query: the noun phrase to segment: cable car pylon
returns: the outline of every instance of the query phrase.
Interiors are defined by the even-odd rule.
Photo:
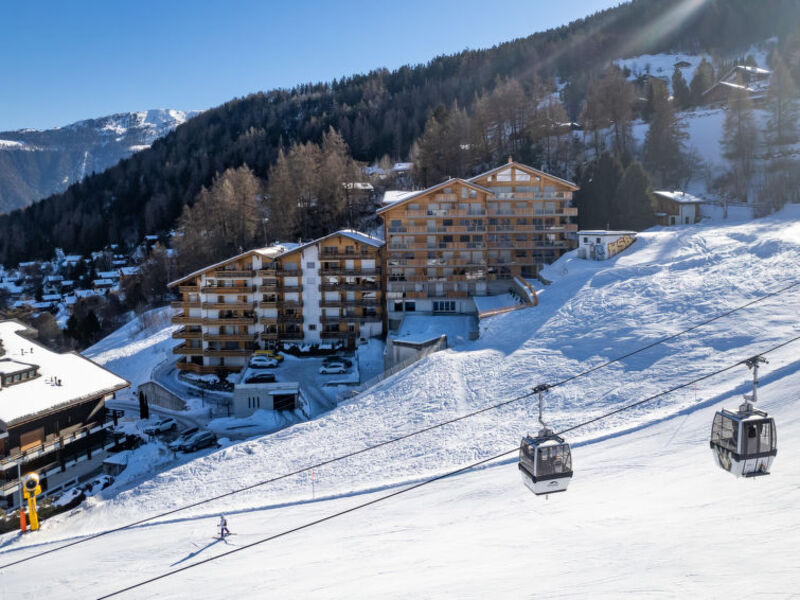
[[[538,385],[533,391],[538,395],[538,418],[541,428],[535,437],[528,435],[523,437],[520,445],[518,466],[523,482],[527,488],[537,495],[554,493],[566,491],[573,474],[570,446],[563,438],[555,434],[546,424],[543,419],[543,393],[551,387],[546,384]]]
[[[759,364],[768,362],[763,356],[757,355],[741,362],[753,371],[752,394],[744,394],[744,401],[735,412],[724,409],[715,414],[712,426],[710,444],[715,462],[719,467],[737,477],[754,477],[769,474],[769,470],[777,452],[776,426],[773,418],[768,417],[768,413],[755,407],[757,399]]]

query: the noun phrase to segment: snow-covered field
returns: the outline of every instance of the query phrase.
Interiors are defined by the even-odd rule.
[[[623,594],[648,597],[741,597],[757,592],[788,598],[800,584],[800,460],[799,345],[772,354],[762,376],[761,405],[777,418],[779,449],[771,477],[738,481],[714,467],[707,441],[713,410],[723,404],[735,408],[749,374],[744,367],[571,433],[576,475],[568,492],[546,500],[532,496],[520,483],[514,459],[444,481],[138,589],[127,598],[318,597],[617,597]],[[775,216],[758,221],[644,231],[630,249],[606,262],[588,262],[566,255],[545,276],[554,281],[536,307],[499,315],[482,323],[481,338],[432,355],[318,419],[254,440],[236,443],[125,489],[108,488],[74,513],[52,518],[38,534],[3,536],[0,564],[70,540],[352,451],[523,394],[536,384],[560,380],[800,279],[800,206],[792,206]],[[1,596],[92,597],[243,545],[432,476],[516,447],[522,434],[535,428],[535,408],[532,402],[520,402],[314,471],[304,474],[0,571]],[[547,397],[547,418],[558,430],[733,363],[800,333],[800,288],[553,390]],[[218,513],[226,513],[234,535],[227,544],[212,539]],[[126,364],[110,345],[95,356],[115,357],[105,365]],[[160,343],[154,333],[141,342],[152,355]],[[124,377],[147,370],[143,360]]]

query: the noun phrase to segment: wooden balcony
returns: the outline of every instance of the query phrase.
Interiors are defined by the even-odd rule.
[[[304,321],[304,317],[301,315],[293,315],[289,316],[281,315],[279,319],[281,323],[294,324],[302,324]]]
[[[171,301],[170,304],[171,308],[176,309],[187,310],[191,308],[200,308],[201,306],[200,301]]]
[[[277,309],[279,303],[276,301],[260,301],[257,306],[261,309]]]
[[[291,308],[300,308],[303,306],[303,302],[300,300],[283,300],[278,303],[280,308],[284,309]]]
[[[195,285],[182,285],[180,286],[179,287],[179,292],[182,293],[199,293],[200,287]]]
[[[260,335],[260,339],[266,341],[273,340],[277,340],[279,336],[279,332],[261,332]]]
[[[276,277],[281,271],[278,267],[263,267],[256,272],[257,276],[262,277]]]
[[[381,272],[380,268],[365,269],[357,268],[351,269],[323,269],[319,271],[320,276],[368,276],[372,277],[376,276],[380,276]]]
[[[217,342],[236,341],[243,342],[254,341],[256,338],[256,334],[245,333],[243,334],[203,334],[203,340],[211,342]]]
[[[322,283],[319,287],[321,291],[376,291],[380,289],[379,284],[375,283]]]
[[[280,332],[278,335],[280,340],[301,340],[304,338],[304,334],[301,330],[300,332]]]
[[[253,350],[249,349],[208,349],[203,350],[203,355],[207,357],[248,357],[252,354]]]
[[[219,326],[224,325],[248,325],[256,323],[256,316],[239,316],[237,317],[213,318],[204,318],[200,321],[205,325]]]
[[[276,316],[272,317],[260,317],[258,322],[263,325],[277,325],[279,318]]]
[[[342,252],[328,251],[323,247],[322,251],[319,255],[319,260],[323,262],[333,260],[351,260],[377,258],[378,250],[377,248],[371,251],[364,251],[356,253],[355,252],[351,253]]]
[[[277,280],[273,281],[268,281],[263,283],[257,287],[257,291],[263,293],[276,293],[279,286]]]
[[[279,293],[301,293],[303,288],[299,283],[295,285],[283,285],[279,286]]]
[[[377,314],[375,315],[363,315],[357,316],[353,315],[325,316],[321,317],[321,321],[323,324],[342,323],[355,323],[378,322],[382,321],[382,314]]]
[[[184,314],[179,314],[174,316],[173,316],[171,320],[173,324],[180,324],[199,325],[205,322],[205,318],[198,316],[188,316]]]
[[[320,300],[320,306],[325,307],[365,307],[380,306],[384,303],[377,299],[352,299],[348,300]]]
[[[209,302],[202,302],[202,309],[223,310],[250,310],[256,307],[254,302],[233,302],[229,303]]]
[[[198,346],[199,347],[191,347],[184,344],[180,344],[172,349],[172,353],[178,355],[192,355],[196,356],[199,355],[203,355],[203,348]]]
[[[185,329],[181,329],[172,333],[172,339],[200,339],[202,336],[202,330],[190,331]]]
[[[210,276],[211,277],[219,279],[221,278],[230,279],[235,279],[250,278],[255,276],[255,271],[251,270],[218,270],[213,272]]]
[[[256,286],[207,286],[201,288],[202,293],[207,294],[223,295],[226,294],[249,294],[256,291]]]
[[[179,361],[175,364],[177,368],[182,371],[186,371],[199,374],[214,374],[220,369],[227,367],[205,365],[184,361]]]

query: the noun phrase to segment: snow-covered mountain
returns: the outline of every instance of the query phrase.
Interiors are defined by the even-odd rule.
[[[660,597],[740,597],[756,593],[789,596],[800,584],[795,558],[800,544],[800,419],[798,346],[794,344],[772,354],[762,371],[759,404],[777,419],[779,448],[771,476],[739,481],[715,467],[707,442],[714,409],[737,406],[750,374],[744,366],[570,433],[576,474],[568,492],[544,500],[524,489],[512,457],[252,548],[132,591],[130,598],[253,597],[397,598]],[[38,534],[0,536],[1,564],[85,536],[284,473],[521,395],[537,384],[563,379],[796,281],[800,265],[800,206],[790,206],[766,219],[648,230],[626,251],[606,262],[583,261],[572,251],[551,266],[538,306],[483,320],[480,338],[432,355],[319,418],[276,433],[176,460],[151,445],[142,446],[129,464],[132,471],[79,509],[48,519]],[[519,402],[316,470],[261,487],[3,570],[0,586],[4,594],[78,598],[98,595],[226,552],[498,453],[513,450],[521,435],[536,428],[535,403]],[[547,419],[556,431],[735,363],[800,333],[797,317],[800,292],[795,289],[562,386],[547,394]],[[146,379],[154,365],[170,354],[169,323],[135,332],[135,323],[86,353],[133,382]],[[224,512],[235,537],[225,543],[213,540],[218,513]]]
[[[147,148],[157,139],[165,135],[198,112],[170,109],[151,110],[117,114],[77,122],[66,126],[47,130],[24,129],[16,131],[0,132],[0,213],[23,207],[53,193],[59,192],[89,174],[102,171],[135,152]]]

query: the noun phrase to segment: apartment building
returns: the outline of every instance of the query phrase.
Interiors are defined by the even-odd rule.
[[[184,341],[172,351],[182,357],[177,364],[180,370],[202,373],[242,370],[254,350],[288,343],[313,344],[337,342],[352,348],[360,339],[383,334],[384,318],[381,268],[383,241],[353,230],[342,230],[303,245],[278,245],[252,250],[197,271],[171,283],[169,287],[177,288],[182,298],[172,304],[177,311],[172,322],[184,326],[172,336]]]
[[[384,207],[377,212],[383,219],[386,242],[386,295],[389,324],[393,328],[406,312],[443,313],[472,313],[475,309],[471,297],[507,291],[511,279],[535,277],[539,269],[576,245],[575,237],[577,209],[572,206],[572,195],[578,189],[575,184],[509,159],[508,163],[469,179],[451,179]]]

